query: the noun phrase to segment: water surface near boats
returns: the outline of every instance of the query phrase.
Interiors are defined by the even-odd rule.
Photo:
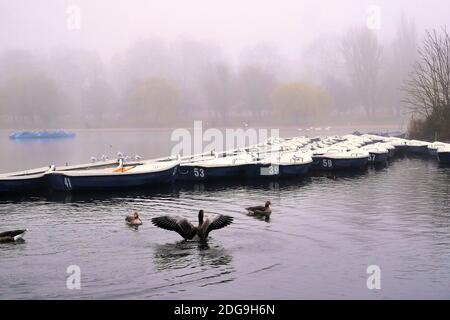
[[[0,245],[0,299],[21,298],[68,298],[208,299],[223,298],[232,299],[367,298],[371,299],[392,298],[450,298],[450,212],[450,170],[427,158],[408,156],[392,161],[389,166],[352,173],[344,172],[316,173],[303,180],[202,182],[182,184],[155,190],[80,194],[58,193],[0,198],[0,228],[5,230],[26,227],[30,229],[23,244]],[[182,243],[177,234],[154,228],[149,221],[152,217],[162,214],[181,215],[195,220],[196,210],[202,208],[208,212],[228,214],[235,217],[235,223],[212,235],[208,249],[195,242]],[[65,145],[55,141],[53,157],[63,162],[65,158],[74,158],[73,163],[84,162],[98,146],[91,135],[84,149],[64,151]],[[266,199],[273,203],[274,212],[269,222],[246,216],[243,207],[264,203]],[[33,146],[27,155],[35,160],[25,164],[14,158],[13,153],[7,153],[3,171],[40,166],[43,156],[36,151],[33,157]],[[366,267],[374,264],[379,265],[382,273],[382,290],[368,291]],[[82,281],[80,290],[66,289],[67,266],[80,265]],[[135,210],[141,214],[144,225],[136,231],[125,226],[124,216]],[[136,148],[159,144],[158,138],[150,139],[146,137],[137,139]],[[155,157],[167,154],[167,150],[155,148],[146,157]],[[109,137],[104,140],[120,140],[120,135]],[[168,138],[162,133],[161,141]]]
[[[187,184],[154,192],[68,194],[58,193],[36,197],[31,196],[0,200],[0,225],[7,230],[24,224],[31,229],[24,244],[3,245],[0,250],[0,298],[141,298],[207,299],[212,298],[275,298],[371,298],[450,298],[450,256],[449,171],[433,162],[418,158],[398,159],[387,168],[354,174],[340,173],[315,175],[305,180],[261,181],[251,184],[240,182]],[[236,217],[233,225],[212,235],[207,249],[194,242],[182,243],[177,234],[154,228],[148,220],[161,214],[176,214],[194,219],[197,208],[203,208],[208,212],[228,214]],[[274,212],[270,223],[246,216],[243,207],[267,200],[272,200]],[[366,267],[373,264],[379,265],[382,271],[382,290],[375,292],[366,288]],[[82,272],[82,290],[66,289],[66,267],[79,264]],[[133,210],[140,212],[145,224],[137,231],[126,227],[122,218]]]

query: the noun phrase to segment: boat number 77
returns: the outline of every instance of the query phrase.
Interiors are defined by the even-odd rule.
[[[195,178],[196,177],[201,177],[201,178],[205,177],[204,169],[200,168],[194,168],[193,170]]]

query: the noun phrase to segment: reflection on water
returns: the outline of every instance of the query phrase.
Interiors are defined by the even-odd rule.
[[[232,260],[231,256],[224,248],[219,245],[211,245],[207,242],[195,241],[186,241],[182,240],[172,244],[156,245],[154,256],[155,265],[158,271],[173,269],[188,268],[195,268],[199,266],[224,267],[228,266]]]
[[[267,223],[270,223],[271,222],[271,218],[270,217],[258,216],[253,215],[249,214],[246,215],[253,217],[251,218],[253,218],[257,220],[263,221]]]
[[[73,193],[61,191],[45,191],[28,194],[4,194],[0,195],[0,203],[17,203],[43,201],[65,203],[80,203],[110,201],[125,199],[147,198],[164,196],[177,197],[178,188],[169,184],[157,188],[141,189],[130,189],[125,192],[116,190],[80,192]]]
[[[138,231],[139,229],[139,225],[128,225],[128,228],[133,231]]]
[[[172,244],[156,245],[154,252],[154,265],[156,270],[160,276],[164,280],[162,284],[152,288],[157,291],[163,290],[163,293],[158,293],[158,297],[165,297],[180,293],[191,292],[190,298],[196,298],[197,292],[192,292],[193,287],[200,291],[203,288],[217,287],[217,291],[222,290],[221,285],[233,282],[236,276],[234,267],[232,265],[232,257],[227,250],[219,244],[213,243],[204,243],[193,241],[179,241]],[[211,294],[208,298],[212,298]]]

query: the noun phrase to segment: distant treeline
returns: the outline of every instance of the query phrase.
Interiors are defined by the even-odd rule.
[[[399,22],[397,32],[385,43],[381,43],[376,33],[364,27],[353,27],[344,34],[319,36],[300,52],[297,59],[288,59],[282,56],[275,47],[269,44],[259,44],[242,52],[233,64],[221,48],[210,43],[186,39],[180,39],[169,43],[158,38],[137,41],[128,49],[105,63],[95,52],[66,48],[56,48],[44,54],[17,49],[0,52],[0,128],[51,128],[140,127],[175,126],[190,123],[197,118],[214,125],[234,125],[245,122],[251,125],[277,124],[284,125],[347,124],[351,122],[368,123],[378,121],[401,123],[403,117],[400,88],[416,58],[417,34],[413,21],[402,18]]]

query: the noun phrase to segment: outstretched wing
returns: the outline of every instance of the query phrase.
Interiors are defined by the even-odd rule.
[[[195,228],[187,219],[181,218],[176,218],[168,216],[157,217],[152,219],[152,223],[156,226],[163,229],[177,232],[179,234],[186,239],[191,237]]]
[[[13,231],[9,231],[0,233],[0,238],[3,237],[8,237],[15,238],[17,236],[22,234],[26,232],[28,230],[15,230]]]
[[[209,219],[209,223],[206,230],[206,236],[213,230],[215,230],[223,228],[229,225],[233,222],[234,218],[230,216],[224,215],[218,215],[213,218]]]

